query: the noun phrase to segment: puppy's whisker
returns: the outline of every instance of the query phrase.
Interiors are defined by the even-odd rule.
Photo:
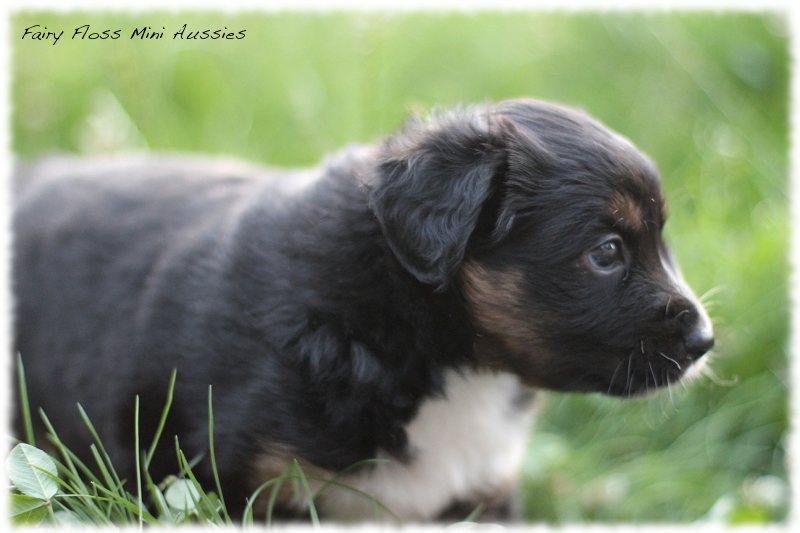
[[[667,388],[669,397],[670,405],[674,405],[673,395],[672,394],[670,378],[668,373],[665,374],[667,384]]]
[[[681,316],[687,313],[690,313],[690,311],[689,309],[685,309],[685,310],[679,312],[674,318],[677,319]]]
[[[630,353],[628,359],[627,375],[626,386],[626,390],[629,399],[632,391],[632,383],[631,366],[633,353]]]
[[[675,360],[667,356],[663,353],[662,352],[658,352],[659,355],[668,360],[672,362],[676,365],[678,369],[682,371],[682,368],[680,364]]]
[[[733,379],[726,380],[718,376],[710,366],[706,365],[703,369],[703,373],[715,384],[719,386],[726,387],[731,387],[735,385],[739,382],[739,376],[734,376]]]
[[[620,368],[624,362],[624,359],[621,359],[619,363],[617,365],[612,375],[607,393],[611,395],[611,390],[613,386],[616,376]]]
[[[718,285],[720,286],[713,287],[707,291],[702,295],[698,297],[698,301],[704,305],[704,306],[710,303],[706,301],[706,299],[720,292],[724,289],[724,285]]]
[[[654,381],[654,385],[655,387],[659,387],[658,380],[654,372],[654,370],[651,362],[648,359],[648,365],[650,369],[651,374],[653,377]]]
[[[669,296],[667,302],[665,312],[665,316],[668,317],[669,315],[669,307],[671,300],[671,296]]]

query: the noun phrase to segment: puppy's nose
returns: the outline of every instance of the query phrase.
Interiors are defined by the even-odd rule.
[[[684,338],[685,349],[688,355],[694,359],[700,358],[714,346],[714,337],[711,331],[701,325],[698,325],[691,329]]]
[[[687,355],[693,360],[699,359],[714,346],[714,338],[712,326],[707,314],[701,305],[682,295],[677,296],[673,295],[668,298],[666,310],[667,319],[676,321],[680,329]]]

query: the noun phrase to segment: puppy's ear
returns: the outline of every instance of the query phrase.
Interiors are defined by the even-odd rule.
[[[371,207],[392,250],[401,264],[421,282],[436,285],[438,290],[444,289],[462,261],[468,241],[478,222],[482,207],[492,193],[493,180],[505,165],[506,154],[502,123],[487,123],[485,118],[475,113],[461,113],[439,117],[427,123],[415,122],[402,133],[389,139],[383,147],[370,195]]]

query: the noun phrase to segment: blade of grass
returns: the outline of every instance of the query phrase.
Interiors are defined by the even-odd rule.
[[[172,372],[165,405],[154,437],[146,457],[145,464],[145,470],[148,470],[157,445],[159,441],[166,423],[167,418],[173,401],[175,387],[177,375],[177,369],[173,369]]]
[[[376,510],[376,520],[380,521],[380,511],[399,521],[399,517],[390,509],[373,496],[356,488],[336,480],[337,477],[349,470],[367,463],[385,462],[385,459],[367,459],[354,464],[338,473],[331,479],[305,475],[298,463],[296,468],[292,462],[286,466],[280,475],[261,484],[251,495],[248,499],[243,516],[243,524],[252,526],[254,521],[254,506],[255,502],[267,488],[272,488],[266,507],[266,528],[271,527],[271,520],[276,502],[283,484],[287,481],[297,481],[303,484],[303,479],[324,482],[323,487],[316,492],[312,499],[317,497],[323,490],[329,487],[340,488],[354,493],[371,501]],[[292,473],[293,470],[299,473]]]
[[[109,455],[106,450],[98,433],[83,406],[79,403],[77,406],[82,419],[92,435],[98,450],[99,450],[105,464],[105,469],[98,460],[102,470],[106,470],[114,482],[108,482],[107,489],[116,492],[120,497],[125,498],[125,492],[123,488],[123,484],[119,476]],[[126,520],[133,520],[136,515],[126,515]],[[102,485],[99,480],[98,484]]]
[[[329,486],[335,481],[342,476],[365,465],[387,463],[391,462],[391,460],[382,458],[372,458],[358,461],[335,473],[334,476],[326,480],[320,488],[316,491],[316,496],[319,496]]]
[[[146,467],[144,473],[146,486],[148,491],[150,494],[160,518],[169,522],[172,523],[174,519],[168,505],[167,504],[163,493],[155,483]]]
[[[97,482],[90,482],[90,487],[86,486],[81,478],[65,475],[66,480],[58,480],[58,483],[67,494],[61,493],[56,496],[56,501],[68,499],[72,507],[76,506],[75,501],[79,502],[79,506],[90,511],[90,515],[100,517],[104,523],[111,524],[110,517],[111,519],[110,509],[104,507],[97,494],[96,488]],[[64,466],[57,462],[60,471],[64,476]]]
[[[97,507],[102,507],[100,503],[105,502],[109,503],[105,507],[105,516],[109,523],[112,523],[112,519],[115,515],[114,510],[114,506],[110,504],[113,503],[106,498],[101,497],[98,492],[97,485],[92,482],[92,495],[91,504]],[[127,513],[123,513],[123,518],[127,521],[129,517]]]
[[[181,456],[183,452],[181,450],[178,436],[175,434],[174,438],[176,457],[178,458],[180,473],[175,477],[181,478],[186,476],[187,469],[183,467],[180,461]],[[204,454],[198,454],[187,464],[188,470],[197,466],[204,457]]]
[[[474,522],[480,515],[484,509],[484,505],[481,503],[476,506],[469,514],[467,517],[462,520],[462,522]]]
[[[102,476],[108,488],[114,490],[118,495],[123,495],[121,488],[115,483],[106,467],[102,458],[99,453],[95,444],[90,445],[90,449],[97,463],[100,470]]]
[[[308,479],[300,466],[300,462],[296,459],[293,459],[292,462],[302,485],[308,501],[308,513],[311,518],[311,523],[315,529],[319,529],[320,525],[319,520],[319,516],[317,513],[317,508],[314,504],[314,495],[311,491],[311,487],[308,483]]]
[[[77,406],[81,416],[85,424],[91,433],[105,461],[109,471],[113,478],[116,485],[121,487],[123,485],[118,475],[111,459],[105,448],[99,435],[82,405],[78,402]]]
[[[329,485],[349,491],[369,499],[379,506],[382,510],[390,515],[396,520],[400,521],[400,518],[390,509],[373,496],[366,492],[341,482],[331,480],[327,480]],[[313,476],[307,476],[308,479],[316,481],[326,481],[326,479],[324,478]]]
[[[46,508],[50,519],[53,525],[56,526],[58,525],[58,522],[55,516],[52,504],[50,505],[46,505]]]
[[[54,505],[58,505],[59,508],[79,517],[82,522],[97,525],[118,525],[126,523],[127,514],[123,514],[122,519],[114,514],[115,507],[112,500],[99,495],[97,489],[97,485],[92,484],[92,493],[59,494],[53,501]]]
[[[319,517],[314,502],[314,495],[311,491],[308,481],[297,459],[293,459],[292,464],[293,468],[296,472],[305,494],[309,509],[309,514],[314,528],[317,529],[320,527]]]
[[[215,456],[214,437],[214,420],[212,403],[212,386],[209,384],[208,395],[208,406],[209,428],[209,447],[212,470],[217,489],[217,493],[221,503],[223,515],[228,525],[232,525],[232,522],[227,512],[224,496],[222,491],[220,479]]]
[[[40,409],[39,413],[47,429],[50,442],[56,447],[66,464],[66,470],[75,482],[84,488],[82,474],[90,481],[99,483],[100,481],[88,467],[72,452],[63,443],[58,436],[52,424],[44,412]],[[77,472],[79,468],[82,473]]]
[[[101,500],[97,499],[97,488],[103,486],[103,482],[70,450],[63,444],[49,419],[41,409],[40,415],[48,432],[48,438],[61,455],[66,465],[59,462],[56,463],[61,473],[69,482],[69,490],[76,496],[81,497],[85,506],[91,510],[91,515],[108,516],[108,522],[131,523],[136,515],[131,513],[125,508],[114,507],[109,505],[104,508],[99,504]],[[123,497],[125,496],[118,490],[124,487],[120,484],[118,489],[113,491]],[[84,479],[91,483],[91,489],[85,485]]]
[[[62,480],[59,476],[55,475],[47,470],[33,464],[32,467],[40,471],[54,481],[63,491],[73,493],[69,494],[57,493],[50,502],[60,501],[63,498],[78,498],[85,499],[86,495],[80,493],[73,488],[66,480]],[[99,517],[103,517],[102,508],[94,503],[95,512],[96,510]],[[58,461],[54,459],[57,467],[62,466]],[[86,488],[84,484],[82,488]]]
[[[135,402],[135,412],[134,423],[135,437],[134,441],[136,471],[138,514],[138,522],[139,530],[143,531],[143,513],[142,482],[141,468],[140,447],[139,422],[139,412],[140,402],[139,395],[136,395]]]
[[[207,495],[193,473],[190,465],[180,447],[176,436],[176,446],[179,464],[181,468],[192,482],[200,489],[201,500],[208,508],[212,513],[210,519],[217,525],[225,525],[226,523],[222,517],[214,504]]]
[[[128,500],[117,495],[112,491],[110,491],[98,485],[97,489],[104,494],[115,503],[122,506],[135,515],[139,512],[138,519],[140,522],[145,520],[148,524],[157,525],[161,525],[160,521],[142,507]]]
[[[191,469],[187,469],[188,478],[194,483],[196,487],[200,487],[200,495],[201,501],[210,512],[210,516],[206,516],[207,519],[217,525],[225,525],[225,521],[220,514],[219,511],[214,503],[201,488],[201,486],[194,475]],[[186,460],[185,455],[183,459],[184,463]]]
[[[29,400],[27,392],[27,387],[24,368],[21,355],[18,352],[17,361],[19,389],[22,414],[27,443],[35,447],[35,437],[33,429]]]
[[[291,465],[287,465],[282,472],[281,476],[279,476],[279,480],[272,488],[266,511],[267,528],[271,527],[273,513],[276,501],[284,483],[286,480],[291,478],[288,472]]]
[[[81,523],[85,525],[104,526],[110,526],[114,524],[108,516],[108,510],[112,505],[105,505],[106,509],[100,503],[111,503],[110,499],[99,496],[96,493],[92,495],[86,495],[80,494],[68,495],[60,494],[53,501],[54,511],[63,511],[69,513]]]
[[[253,505],[263,491],[272,486],[278,484],[282,484],[284,480],[288,478],[285,474],[271,479],[261,484],[251,495],[248,499],[243,517],[243,524],[253,525],[254,515]]]

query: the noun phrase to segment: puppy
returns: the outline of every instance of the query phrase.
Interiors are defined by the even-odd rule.
[[[142,446],[148,446],[163,408],[171,370],[177,368],[177,383],[163,441],[149,470],[156,480],[178,471],[171,440],[176,434],[187,457],[205,456],[193,471],[209,489],[214,487],[208,453],[208,387],[213,386],[214,444],[224,498],[230,510],[241,512],[250,493],[296,459],[318,494],[313,503],[323,519],[364,521],[379,511],[386,520],[415,521],[463,518],[480,503],[488,520],[513,517],[513,487],[532,419],[536,388],[635,396],[678,381],[714,344],[707,314],[682,279],[660,235],[667,213],[655,166],[631,144],[582,112],[533,100],[511,100],[489,107],[438,113],[373,146],[347,149],[317,170],[275,171],[215,160],[150,156],[101,159],[54,158],[21,168],[16,175],[13,280],[16,299],[16,350],[24,362],[32,407],[43,409],[68,447],[88,457],[92,438],[79,416],[76,401],[85,408],[116,466],[134,483],[134,397],[139,396]],[[281,490],[275,513],[298,514],[309,503],[300,495]]]

